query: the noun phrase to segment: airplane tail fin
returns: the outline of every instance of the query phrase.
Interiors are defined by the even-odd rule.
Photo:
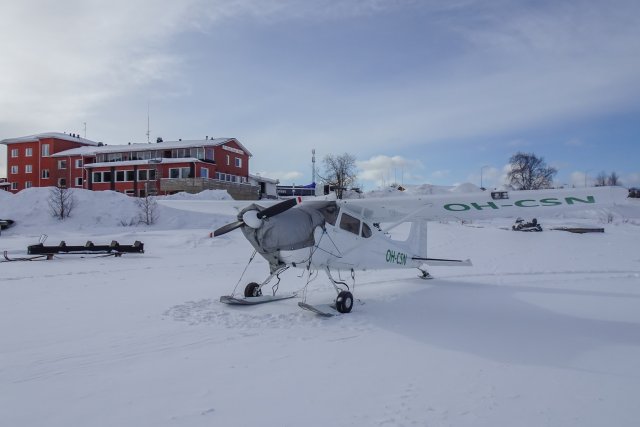
[[[428,222],[423,220],[419,220],[411,223],[411,227],[409,235],[408,242],[412,250],[415,257],[426,258],[427,256],[427,226]]]

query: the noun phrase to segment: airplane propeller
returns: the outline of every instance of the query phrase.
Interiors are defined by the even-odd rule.
[[[299,197],[295,197],[269,207],[261,211],[255,210],[251,210],[247,211],[242,215],[242,219],[225,225],[214,231],[214,237],[220,236],[241,227],[245,225],[255,229],[259,228],[264,220],[282,213],[298,204],[303,200]]]

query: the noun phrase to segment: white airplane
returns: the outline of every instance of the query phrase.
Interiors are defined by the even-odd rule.
[[[213,236],[219,236],[239,228],[257,252],[269,262],[270,274],[262,283],[249,282],[244,291],[244,298],[233,295],[220,297],[221,302],[232,304],[256,304],[293,297],[297,294],[276,295],[277,283],[273,288],[273,295],[262,295],[262,288],[290,267],[305,269],[310,272],[322,270],[326,273],[337,294],[333,308],[342,314],[352,311],[354,297],[346,281],[335,279],[332,272],[348,271],[355,282],[355,271],[383,269],[417,268],[422,279],[432,278],[424,266],[470,266],[470,260],[458,260],[430,258],[427,252],[427,221],[450,219],[465,220],[496,217],[541,216],[569,210],[606,208],[624,200],[628,192],[619,186],[567,190],[508,191],[405,197],[338,200],[330,201],[303,201],[299,198],[290,199],[265,208],[257,204],[251,204],[238,212],[237,220],[216,230]],[[404,223],[411,223],[409,237],[403,241],[392,239],[388,232]],[[307,304],[303,301],[299,303],[301,307],[329,317],[331,312]]]

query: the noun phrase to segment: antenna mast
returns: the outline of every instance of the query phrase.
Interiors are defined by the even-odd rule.
[[[316,161],[315,154],[315,149],[312,149],[312,183],[316,183],[316,170],[315,165]]]

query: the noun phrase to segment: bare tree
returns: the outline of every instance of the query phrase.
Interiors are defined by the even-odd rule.
[[[76,200],[72,189],[68,188],[64,185],[60,184],[54,187],[51,187],[48,199],[48,203],[51,215],[56,218],[63,220],[68,217],[69,217],[76,204]]]
[[[612,186],[616,186],[620,185],[620,179],[616,172],[614,170],[609,176],[607,180],[607,185]]]
[[[155,223],[158,218],[158,214],[157,210],[158,205],[155,197],[147,194],[135,200],[139,209],[139,215],[138,213],[139,222],[147,225],[151,225]]]
[[[344,191],[348,189],[348,187],[355,183],[357,176],[356,171],[355,156],[348,153],[345,153],[341,155],[336,155],[328,154],[323,160],[325,171],[325,177],[320,177],[324,183],[335,188],[336,195],[338,199],[342,199]]]
[[[527,190],[549,188],[552,186],[553,178],[557,172],[555,168],[547,166],[543,158],[539,158],[533,153],[526,153],[518,152],[510,158],[511,169],[508,173],[507,177],[510,185],[521,190]]]
[[[603,171],[597,175],[597,176],[595,180],[595,186],[603,186],[607,185],[607,178],[608,178],[605,172]]]

